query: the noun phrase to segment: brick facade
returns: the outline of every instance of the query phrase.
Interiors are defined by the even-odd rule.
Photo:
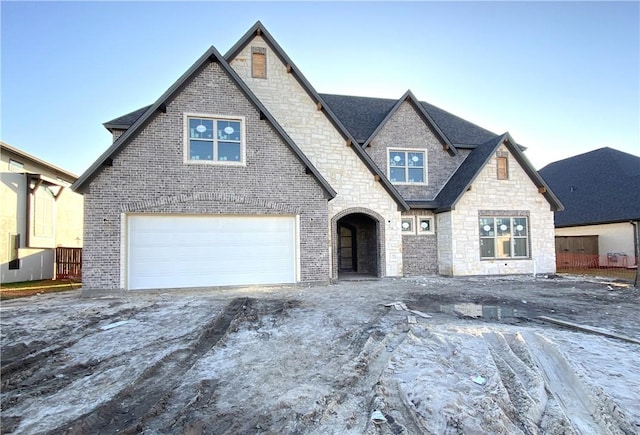
[[[86,289],[116,289],[125,287],[126,236],[126,217],[128,213],[216,214],[271,214],[299,216],[299,257],[302,282],[328,281],[330,262],[327,243],[329,223],[325,193],[316,179],[305,173],[305,167],[252,105],[217,63],[209,63],[167,106],[167,113],[159,113],[113,160],[113,166],[104,166],[93,180],[85,197],[85,235],[83,284]],[[184,163],[184,112],[216,115],[241,116],[245,119],[246,141],[246,164],[242,166],[227,166]]]
[[[425,185],[396,185],[397,189],[406,200],[432,200],[435,196],[465,158],[468,152],[464,150],[457,155],[453,156],[443,149],[442,145],[437,138],[410,103],[405,101],[389,119],[373,139],[371,146],[366,148],[367,152],[388,177],[388,148],[425,150],[426,156],[427,172]]]
[[[438,240],[438,230],[436,224],[436,217],[431,211],[423,210],[411,210],[402,214],[403,218],[410,217],[414,217],[416,224],[415,228],[412,234],[403,234],[403,256],[404,272],[405,276],[413,276],[429,274],[434,274],[438,272],[438,254],[437,250]],[[427,217],[432,219],[432,223],[435,227],[431,233],[420,233],[418,226],[418,217]]]

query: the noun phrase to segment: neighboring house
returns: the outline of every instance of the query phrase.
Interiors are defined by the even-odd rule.
[[[563,207],[507,132],[499,136],[419,100],[409,91],[397,100],[318,94],[259,21],[223,57],[213,46],[153,104],[104,124],[113,134],[114,142],[74,184],[74,189],[85,194],[85,243],[83,283],[86,289],[131,289],[330,281],[350,272],[382,277],[425,274],[464,275],[550,273],[555,271],[553,212]]]
[[[18,282],[54,278],[55,247],[82,248],[83,226],[83,197],[70,189],[71,184],[76,181],[77,176],[5,143],[0,141],[1,210],[0,215],[0,232],[2,239],[0,245],[1,283]]]
[[[640,157],[607,147],[558,161],[546,166],[539,172],[565,205],[565,210],[555,212],[555,220],[556,248],[558,253],[598,255],[600,266],[631,266],[637,263],[637,226],[640,221]]]

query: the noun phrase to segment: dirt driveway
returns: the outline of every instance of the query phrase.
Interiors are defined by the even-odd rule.
[[[115,433],[176,434],[307,434],[598,433],[640,433],[640,345],[632,341],[640,338],[639,290],[625,286],[567,278],[551,279],[527,277],[475,278],[428,277],[339,283],[331,286],[140,292],[86,299],[77,291],[6,301],[1,305],[2,369],[2,433],[109,434]],[[541,315],[590,326],[629,337],[631,341],[566,328],[537,319]]]

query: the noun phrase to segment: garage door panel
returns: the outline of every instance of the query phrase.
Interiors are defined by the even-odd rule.
[[[147,215],[129,217],[128,282],[130,289],[256,284],[295,283],[296,254],[295,241],[295,221],[294,217],[271,216],[186,216]]]

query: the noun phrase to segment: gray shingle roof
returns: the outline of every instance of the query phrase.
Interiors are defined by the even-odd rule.
[[[561,227],[640,220],[640,157],[607,147],[551,163],[538,171],[565,206],[565,211],[555,213],[555,226]]]
[[[135,121],[147,111],[152,105],[149,105],[129,113],[116,118],[110,121],[103,123],[104,127],[111,131],[115,129],[125,130],[135,123]]]
[[[467,157],[456,171],[449,181],[441,190],[434,200],[438,203],[438,210],[444,211],[452,208],[469,186],[490,157],[504,140],[506,136],[498,136],[485,143],[477,146]]]
[[[328,94],[319,94],[358,142],[362,143],[366,141],[397,102],[399,100],[389,99],[351,96]],[[426,102],[420,102],[426,111],[454,146],[465,145],[473,147],[487,142],[498,137],[498,135]]]

